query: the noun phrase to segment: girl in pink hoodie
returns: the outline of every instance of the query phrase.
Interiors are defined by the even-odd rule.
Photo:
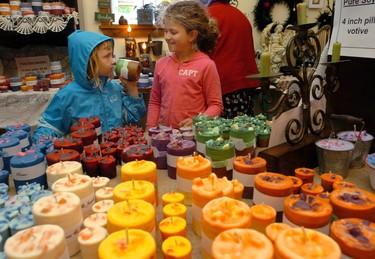
[[[154,79],[148,109],[146,130],[160,124],[177,128],[191,125],[193,117],[201,113],[211,116],[220,116],[223,110],[222,98],[220,80],[215,63],[211,60],[207,54],[213,50],[219,33],[216,23],[208,17],[202,5],[196,1],[180,1],[168,6],[160,16],[159,20],[164,30],[164,37],[172,54],[162,58],[156,63],[154,74]]]

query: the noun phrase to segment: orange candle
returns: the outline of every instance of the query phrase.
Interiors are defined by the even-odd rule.
[[[285,230],[280,233],[277,238],[274,246],[275,252],[275,258],[285,259],[294,258],[320,258],[341,259],[341,251],[339,246],[332,238],[327,235],[311,229],[297,228],[290,228],[292,229]]]
[[[169,237],[172,236],[181,236],[186,237],[186,228],[187,226],[186,221],[184,218],[176,216],[172,216],[174,217],[167,217],[160,221],[159,225],[159,229],[163,241]]]
[[[185,205],[191,205],[192,203],[191,199],[191,195],[193,179],[199,177],[203,178],[208,177],[212,170],[211,161],[199,155],[198,156],[194,155],[193,157],[178,157],[176,167],[177,179],[177,191],[182,193],[185,197]]]
[[[303,167],[301,168],[296,168],[295,171],[295,176],[299,178],[304,182],[302,183],[313,183],[314,181],[315,171],[312,169]]]
[[[176,192],[172,191],[173,192],[169,192],[162,195],[162,202],[163,206],[164,206],[170,203],[184,203],[184,195],[181,193]]]
[[[113,193],[114,195],[114,199],[115,203],[117,203],[123,201],[135,199],[140,199],[150,203],[151,205],[156,206],[155,195],[155,190],[154,186],[151,182],[140,180],[135,180],[131,181],[127,181],[119,184],[115,186]]]
[[[156,259],[156,243],[154,238],[149,232],[139,229],[127,229],[115,232],[111,234],[105,239],[100,243],[98,250],[99,258],[102,259],[114,259],[135,258],[139,258]]]
[[[330,173],[325,173],[321,174],[320,179],[321,177],[321,184],[326,192],[330,192],[333,190],[333,186],[334,182],[338,181],[342,181],[343,179],[344,178],[340,175],[329,172]]]
[[[187,209],[185,205],[180,203],[171,203],[164,206],[162,212],[163,210],[163,214],[164,218],[176,216],[186,219],[186,217]]]
[[[232,182],[234,190],[234,198],[238,200],[242,200],[243,195],[244,191],[244,185],[240,182],[238,180],[234,179],[233,181],[232,179]]]
[[[301,179],[295,176],[287,176],[292,179],[293,183],[293,193],[295,194],[299,194],[301,190],[301,185],[302,187],[303,183]]]
[[[301,186],[301,192],[307,195],[309,195],[316,196],[316,195],[324,192],[324,188],[320,184],[310,183],[306,183]]]
[[[221,232],[214,240],[212,244],[212,257],[215,259],[228,258],[235,259],[248,258],[252,258],[273,259],[274,251],[273,245],[269,239],[263,234],[255,230],[249,229],[245,229],[235,228]]]
[[[324,201],[313,196],[303,194],[297,195],[291,195],[285,199],[284,206],[284,212],[283,223],[289,224],[293,227],[304,227],[316,230],[320,232],[328,235],[332,213],[332,206],[328,203]]]
[[[162,245],[162,249],[164,257],[164,259],[191,259],[191,251],[192,249],[190,241],[186,238],[181,236],[172,236],[163,241]]]
[[[251,226],[250,228],[258,231],[261,233],[265,234],[265,230],[268,225],[275,222],[276,218],[276,210],[272,207],[268,205],[262,204],[258,204],[250,207],[252,214],[252,219]]]
[[[214,199],[226,196],[227,197],[234,198],[234,187],[232,183],[228,181],[226,177],[221,178],[217,178],[216,174],[212,173],[206,178],[202,178],[198,177],[193,180],[192,193],[192,207],[191,211],[192,215],[192,226],[195,233],[199,236],[201,236],[201,216],[203,207],[210,201]]]
[[[202,258],[210,258],[212,254],[211,248],[213,240],[222,232],[229,229],[236,228],[250,228],[252,217],[251,211],[249,206],[245,203],[228,197],[222,197],[213,200],[207,203],[202,210]]]
[[[291,227],[290,225],[283,223],[276,222],[270,224],[266,227],[265,232],[266,235],[273,244],[275,242],[277,237],[282,231],[286,229],[290,229]]]
[[[244,185],[244,189],[243,198],[249,199],[253,199],[254,180],[254,176],[259,173],[266,171],[266,160],[260,157],[251,158],[250,156],[237,156],[234,161],[233,168],[233,179],[236,179]]]
[[[333,186],[333,190],[334,190],[345,188],[357,188],[357,186],[353,183],[345,181],[336,181],[338,182],[334,182],[332,188]]]
[[[148,181],[154,184],[155,188],[155,196],[156,206],[158,203],[157,180],[157,177],[156,164],[151,161],[141,160],[139,161],[132,161],[124,164],[121,168],[122,182],[134,180],[143,180]]]

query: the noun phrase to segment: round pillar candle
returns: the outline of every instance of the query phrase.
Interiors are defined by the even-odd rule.
[[[180,203],[170,203],[166,205],[165,205],[162,210],[164,218],[176,216],[186,219],[187,209],[185,205]]]
[[[335,190],[330,193],[330,200],[333,210],[333,214],[340,219],[343,218],[356,218],[365,219],[370,221],[375,222],[375,194],[361,189],[349,188],[344,188]]]
[[[46,159],[48,167],[49,166],[53,164],[57,163],[61,161],[74,161],[81,162],[80,155],[76,150],[68,149],[62,149],[60,150],[54,150],[46,154]]]
[[[153,134],[151,137],[151,147],[152,147],[157,166],[158,169],[167,169],[167,145],[170,143],[171,139],[171,135],[168,133],[162,132],[154,136]]]
[[[309,195],[316,196],[316,195],[324,192],[324,188],[320,184],[312,183],[306,183],[301,186],[301,192],[307,195]]]
[[[90,144],[92,145],[85,146],[84,149],[85,156],[95,156],[93,155],[101,156],[101,151],[100,147],[94,144]]]
[[[302,180],[299,178],[295,176],[288,176],[291,180],[292,178],[293,184],[293,193],[295,194],[299,194],[301,192],[301,188],[303,184]]]
[[[167,193],[166,193],[162,195],[161,200],[162,198],[162,205],[164,206],[170,203],[180,203],[184,204],[184,198],[185,196],[181,193],[172,191]]]
[[[83,142],[83,146],[86,147],[92,145],[99,146],[99,144],[96,132],[94,130],[86,129],[78,129],[80,130],[71,133],[71,136],[74,138],[80,138],[82,141]]]
[[[93,124],[86,122],[82,122],[84,123],[74,123],[70,128],[70,132],[74,132],[82,129],[86,129],[95,130],[95,126]]]
[[[135,199],[117,203],[111,207],[107,213],[107,229],[109,233],[111,233],[128,228],[129,229],[141,229],[148,232],[155,238],[156,234],[156,227],[155,208],[149,203],[145,201]]]
[[[163,241],[162,246],[162,248],[164,259],[192,259],[191,255],[192,247],[190,241],[186,238],[182,236],[172,236]]]
[[[336,181],[338,182],[334,182],[332,186],[334,191],[335,190],[345,188],[357,188],[357,186],[353,183],[345,181]]]
[[[232,229],[229,229],[222,232],[215,238],[212,244],[212,258],[214,259],[229,258],[233,259],[250,258],[273,259],[274,253],[273,245],[271,241],[263,234],[257,231],[252,229],[247,229],[236,228]]]
[[[293,194],[286,198],[284,202],[284,212],[283,223],[289,224],[293,227],[303,227],[316,230],[320,232],[328,235],[332,213],[332,207],[330,204],[312,196],[303,194]]]
[[[95,203],[92,208],[93,213],[107,213],[110,208],[114,205],[114,201],[112,200],[102,200]]]
[[[34,217],[35,225],[52,224],[60,226],[64,230],[65,236],[68,246],[70,256],[76,255],[79,251],[78,234],[82,227],[83,220],[81,206],[79,197],[76,194],[67,192],[59,192],[53,194],[49,196],[43,197],[33,204],[32,211]]]
[[[155,190],[155,195],[156,205],[158,204],[157,177],[156,165],[154,162],[143,160],[139,160],[141,161],[132,161],[125,164],[121,167],[121,176],[122,182],[134,180],[143,180],[148,181],[154,184]]]
[[[23,130],[29,134],[31,133],[31,128],[29,124],[23,123],[15,123],[8,125],[5,127],[5,131],[12,131],[19,130]]]
[[[148,232],[141,229],[125,229],[127,230],[122,230],[112,233],[105,239],[100,243],[98,250],[99,258],[102,259],[121,259],[128,258],[151,259],[156,259],[156,243],[154,237]]]
[[[272,207],[268,205],[262,204],[257,204],[250,207],[252,215],[252,220],[250,228],[256,230],[261,233],[265,234],[265,230],[268,225],[275,222],[276,220],[276,210]]]
[[[186,228],[187,226],[186,219],[177,216],[173,216],[171,217],[167,217],[160,221],[159,225],[159,229],[163,241],[169,237],[172,236],[181,236],[186,237]]]
[[[277,212],[276,221],[281,223],[284,206],[284,199],[288,196],[293,193],[293,181],[288,177],[284,175],[276,173],[270,172],[264,172],[257,174],[254,178],[254,198],[253,200],[254,204],[265,204],[273,207]]]
[[[277,236],[284,230],[286,229],[290,229],[291,227],[290,225],[283,223],[276,222],[270,224],[266,227],[265,232],[266,235],[273,244],[276,240]]]
[[[151,143],[151,137],[158,134],[162,132],[170,134],[172,133],[172,128],[167,126],[159,125],[157,125],[157,126],[149,128],[148,133],[148,142]]]
[[[113,199],[114,196],[113,189],[112,187],[103,187],[101,188],[95,192],[95,198],[96,202],[103,200]]]
[[[235,157],[235,151],[234,144],[232,140],[226,140],[221,137],[214,140],[213,139],[206,141],[206,157],[211,160],[212,168],[212,172],[216,174],[220,178],[225,176],[230,180],[232,180],[233,174],[233,161]]]
[[[375,223],[360,219],[356,218],[348,218],[346,219],[340,219],[332,222],[330,230],[330,235],[339,245],[343,254],[344,255],[351,258],[372,258],[375,253],[375,241],[374,237],[375,229]]]
[[[103,156],[99,161],[100,173],[101,176],[107,177],[111,179],[115,178],[117,174],[116,171],[116,158],[115,160],[114,156],[108,155],[107,156]]]
[[[201,217],[203,207],[210,201],[217,198],[226,197],[234,198],[234,191],[233,184],[225,178],[225,177],[221,179],[217,178],[216,174],[212,173],[206,178],[202,178],[198,177],[193,180],[192,191],[192,206],[191,210],[192,220],[192,227],[194,232],[199,236],[201,236],[201,226],[202,222]]]
[[[83,222],[83,226],[86,228],[90,227],[94,228],[95,227],[101,227],[106,228],[107,224],[107,213],[94,213],[85,218]]]
[[[303,167],[301,168],[296,168],[295,171],[295,176],[301,179],[304,184],[307,183],[313,183],[314,181],[315,171],[312,169]]]
[[[80,162],[74,161],[61,161],[59,162],[51,165],[47,167],[46,172],[48,186],[52,186],[54,182],[58,180],[59,179],[66,177],[69,173],[70,175],[79,174],[83,174],[82,165]]]
[[[323,187],[325,192],[330,192],[333,190],[333,186],[334,182],[338,181],[342,181],[343,179],[344,178],[340,175],[329,172],[330,173],[324,173],[320,175],[321,183],[322,187]]]
[[[195,131],[196,137],[196,145],[197,152],[203,156],[207,155],[206,154],[206,142],[211,139],[216,139],[220,137],[221,133],[219,127],[215,126],[216,127],[203,127],[198,130]]]
[[[168,176],[172,179],[176,179],[176,173],[177,161],[179,157],[190,157],[194,153],[196,149],[196,145],[194,141],[186,140],[171,140],[171,141],[167,146],[167,160]]]
[[[230,139],[234,142],[235,146],[236,157],[237,156],[245,156],[249,154],[253,154],[255,153],[256,141],[255,131],[251,124],[250,123],[240,122],[236,123],[231,124],[230,132]]]
[[[205,178],[209,176],[212,172],[211,161],[205,158],[200,155],[195,155],[191,157],[179,157],[176,164],[177,180],[177,191],[182,193],[185,197],[184,201],[186,205],[192,205],[191,196],[193,180],[198,177]]]
[[[283,231],[277,236],[274,247],[275,254],[275,258],[285,259],[290,258],[320,258],[341,259],[341,251],[339,245],[332,238],[327,235],[322,233],[315,230],[302,228],[292,228]]]
[[[19,139],[21,151],[25,151],[29,149],[31,146],[32,145],[31,138],[28,132],[20,129],[18,130],[10,131],[6,131],[5,133],[0,136],[2,137],[6,137],[15,138]]]
[[[83,216],[84,218],[88,216],[92,213],[92,207],[95,202],[95,197],[91,179],[88,175],[73,174],[75,175],[69,175],[66,177],[59,179],[52,185],[51,189],[54,193],[61,192],[70,192],[76,194],[80,198]]]
[[[90,178],[92,179],[93,189],[94,187],[94,192],[95,192],[101,188],[103,187],[107,187],[109,185],[110,179],[106,177],[98,176],[99,177],[94,177]]]
[[[109,156],[113,156],[115,159],[117,155],[116,154],[116,147],[107,147],[103,149],[101,149],[102,156],[104,157]]]
[[[202,210],[202,237],[201,241],[202,247],[202,258],[210,258],[212,255],[211,247],[213,242],[217,235],[226,230],[236,228],[250,228],[252,217],[251,211],[249,206],[245,203],[231,198],[226,197],[222,197],[213,200],[207,203]]]
[[[136,144],[129,146],[124,148],[124,149],[121,155],[121,159],[123,163],[127,163],[129,162],[138,160],[139,161],[141,160],[154,161],[154,155],[151,146],[143,144]]]
[[[48,224],[44,224],[46,225],[35,226],[24,230],[17,233],[8,239],[5,244],[4,250],[6,258],[13,259],[22,259],[26,258],[33,259],[54,258],[65,259],[69,259],[69,253],[66,242],[64,234],[64,230],[60,227],[56,225]]]
[[[92,177],[97,177],[100,175],[100,171],[99,162],[101,158],[99,155],[95,154],[93,155],[85,156],[82,160],[83,167],[86,174]]]
[[[6,171],[10,172],[10,159],[17,153],[21,151],[21,148],[19,139],[12,137],[13,138],[7,137],[3,137],[5,138],[0,138],[0,151],[2,154],[3,165],[3,169],[8,170]]]
[[[254,190],[254,176],[259,173],[266,171],[266,160],[260,157],[251,158],[250,154],[245,156],[238,156],[234,159],[233,164],[233,179],[236,179],[244,185],[243,198],[248,199],[252,199]]]
[[[98,254],[98,249],[100,244],[108,235],[108,233],[106,229],[102,227],[87,227],[80,231],[78,235],[78,240],[80,247],[81,252],[80,253],[82,259],[99,259]]]
[[[81,160],[84,156],[84,148],[82,140],[78,138],[69,137],[67,138],[55,140],[53,144],[55,149],[70,149],[75,150],[78,152],[79,152]]]
[[[127,181],[119,184],[114,187],[113,194],[114,195],[113,199],[115,203],[116,203],[128,200],[137,199],[143,200],[150,203],[151,205],[156,206],[155,193],[155,188],[153,184],[151,182],[142,180],[134,180],[130,181]]]
[[[88,123],[93,124],[95,128],[95,130],[97,137],[98,141],[101,142],[102,140],[102,128],[100,120],[98,116],[94,115],[83,118],[80,118],[78,121],[79,124]]]
[[[237,180],[235,179],[231,181],[233,185],[234,191],[234,198],[238,200],[242,200],[242,198],[244,190],[244,185]]]

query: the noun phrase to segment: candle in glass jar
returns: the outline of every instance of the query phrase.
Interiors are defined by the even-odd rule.
[[[306,17],[307,19],[306,12],[306,7],[307,7],[306,3],[298,3],[297,6],[297,24],[299,25],[306,24]]]
[[[336,62],[340,61],[341,47],[341,43],[336,41],[337,42],[333,43],[332,52],[332,62]]]
[[[262,52],[260,56],[260,76],[264,76],[265,77],[270,75],[270,53],[268,52]]]

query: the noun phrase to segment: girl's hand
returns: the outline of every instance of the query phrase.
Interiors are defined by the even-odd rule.
[[[194,121],[190,118],[188,118],[183,120],[177,125],[180,127],[191,126],[193,122]]]
[[[138,93],[138,89],[137,82],[135,81],[131,81],[127,80],[120,75],[119,79],[124,87],[125,85],[128,91],[128,94],[134,98],[138,98],[139,97]]]

